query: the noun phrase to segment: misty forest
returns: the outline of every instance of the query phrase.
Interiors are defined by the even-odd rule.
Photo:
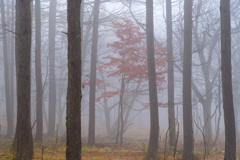
[[[240,0],[234,0],[57,0],[0,0],[0,160],[27,160],[81,160],[196,160],[236,160],[240,159],[240,93]]]

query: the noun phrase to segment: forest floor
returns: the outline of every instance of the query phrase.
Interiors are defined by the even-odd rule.
[[[82,143],[82,159],[85,160],[140,160],[144,158],[146,154],[147,150],[148,142],[147,138],[139,140],[135,138],[125,138],[123,146],[115,145],[115,139],[106,137],[97,136],[96,141],[97,141],[96,145],[91,147],[87,146],[86,142],[87,138],[83,138]],[[34,148],[34,159],[45,160],[64,160],[65,158],[66,147],[65,146],[65,141],[60,138],[45,138],[44,144],[35,143]],[[206,154],[206,159],[211,160],[222,160],[224,155],[224,144],[218,144],[214,147],[208,147]],[[10,150],[12,140],[3,139],[0,135],[0,160],[12,159],[13,155]],[[168,150],[168,148],[165,152],[165,145],[166,141],[162,140],[159,144],[160,145],[159,154],[159,160],[164,160],[164,154],[166,160],[174,159],[173,156],[173,152]],[[200,141],[195,143],[194,153],[197,159],[204,159],[205,151],[203,143]],[[178,147],[175,159],[181,159],[183,149],[181,139],[178,143]],[[240,146],[238,146],[237,157],[240,158]]]

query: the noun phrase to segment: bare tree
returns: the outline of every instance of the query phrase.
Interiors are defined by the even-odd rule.
[[[155,61],[154,54],[154,34],[153,13],[153,0],[146,0],[146,24],[147,44],[147,59],[148,69],[149,89],[150,109],[150,134],[148,150],[146,157],[146,159],[156,159],[157,157],[158,145],[159,131],[159,127],[158,106],[157,90],[156,79]]]
[[[90,85],[89,104],[89,119],[88,138],[88,144],[91,145],[95,144],[95,101],[96,83],[96,70],[97,58],[98,40],[98,35],[99,17],[99,8],[100,0],[95,0],[94,3],[94,9],[93,28],[92,43],[91,60],[91,64],[90,81]]]
[[[30,75],[31,45],[31,11],[30,6],[31,0],[21,0],[17,6],[19,9],[19,26],[15,26],[19,28],[18,39],[19,48],[17,64],[18,65],[17,76],[17,108],[18,106],[17,115],[17,127],[16,140],[17,152],[16,159],[33,159],[33,142],[31,126],[31,112],[30,101],[31,97],[30,93],[31,89],[30,88],[31,84]]]
[[[49,16],[49,106],[48,129],[48,135],[50,136],[54,136],[55,129],[56,111],[56,88],[55,69],[55,45],[56,19],[56,14],[57,0],[52,0],[50,1]]]
[[[231,58],[231,24],[230,19],[231,21],[230,14],[230,0],[220,0],[220,4],[221,24],[221,62],[222,78],[222,82],[223,104],[224,113],[225,131],[225,152],[224,159],[227,160],[232,159],[236,159],[236,131],[235,126],[234,109],[233,102],[232,83],[232,79]]]
[[[68,160],[81,160],[81,97],[82,99],[81,87],[81,33],[80,16],[81,0],[77,0],[73,1],[71,0],[67,0],[68,23],[68,78],[67,101],[67,118],[66,127],[67,127],[66,158]]]
[[[36,121],[37,125],[36,128],[36,132],[35,141],[38,142],[38,141],[42,142],[44,140],[42,139],[43,133],[43,123],[42,104],[42,98],[43,94],[42,89],[42,82],[41,63],[41,7],[40,0],[35,0],[35,28],[36,26],[35,33],[35,37],[36,35],[35,41],[36,45],[35,43],[35,66],[36,84]]]
[[[192,111],[192,98],[191,85],[190,85],[192,81],[192,4],[192,0],[184,0],[184,44],[183,65],[183,124],[184,140],[183,159],[193,159],[194,155],[193,148],[194,147],[193,140],[193,132]]]
[[[174,101],[174,64],[173,57],[172,38],[172,7],[171,0],[166,0],[166,9],[167,15],[166,13],[167,27],[167,48],[168,72],[168,106],[169,124],[169,130],[170,146],[172,150],[175,145],[176,132],[175,127],[175,120]]]

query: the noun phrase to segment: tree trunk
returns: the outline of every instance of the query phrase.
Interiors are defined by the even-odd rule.
[[[81,0],[77,0],[73,1],[69,0],[67,2],[67,10],[68,16],[67,14],[68,24],[68,78],[67,101],[67,119],[66,126],[67,128],[66,157],[67,160],[81,160],[81,97],[82,99],[81,87],[81,33],[80,16]]]
[[[183,66],[183,124],[184,140],[183,159],[187,160],[195,158],[194,157],[194,153],[193,146],[194,148],[193,139],[193,133],[192,112],[192,98],[191,85],[192,79],[191,81],[192,75],[192,0],[185,0],[184,3],[184,45]]]
[[[18,67],[19,51],[19,47],[20,39],[19,41],[20,29],[20,9],[19,5],[20,1],[16,1],[16,6],[15,19],[16,17],[15,26],[15,33],[16,31],[15,38],[15,59],[16,75],[16,90],[18,94]],[[12,143],[12,150],[14,154],[14,156],[16,155],[17,151],[17,137],[18,129],[16,126],[16,129],[13,142]],[[18,106],[17,104],[17,108],[18,110]]]
[[[13,128],[13,120],[12,111],[13,107],[10,100],[10,87],[9,80],[8,57],[8,50],[7,45],[8,47],[7,40],[6,31],[5,14],[5,9],[4,0],[1,0],[1,16],[2,28],[3,44],[3,48],[4,66],[4,71],[5,89],[5,95],[6,107],[7,125],[7,133],[6,137],[9,138],[11,138],[14,133]]]
[[[88,144],[90,145],[94,145],[95,143],[95,100],[96,82],[96,73],[97,55],[98,39],[98,35],[99,17],[99,5],[100,1],[99,0],[95,0],[94,3],[94,12],[93,27],[92,44],[91,63],[90,81],[90,85],[89,104],[89,119],[88,138]]]
[[[11,45],[10,49],[11,47],[10,54],[10,73],[9,71],[10,75],[9,74],[10,82],[10,100],[12,108],[11,112],[12,116],[13,124],[14,126],[14,121],[15,117],[14,112],[15,114],[14,110],[16,109],[14,104],[15,100],[14,87],[14,64],[15,66],[14,61],[14,39],[15,35],[13,33],[9,35],[11,35]],[[14,12],[15,8],[15,2],[16,1],[12,0],[11,5],[12,3],[11,10],[11,18],[12,22],[11,26],[11,30],[14,31],[14,22],[15,16]]]
[[[159,128],[158,107],[158,100],[157,93],[156,76],[155,63],[154,52],[154,37],[153,8],[153,0],[147,0],[146,3],[146,22],[147,46],[147,59],[148,69],[149,89],[150,109],[150,135],[148,149],[146,157],[146,159],[156,159],[157,157],[158,146],[159,132]]]
[[[42,142],[43,140],[43,123],[42,104],[42,95],[43,97],[42,88],[42,83],[41,64],[41,7],[40,0],[35,0],[35,28],[36,26],[35,34],[36,38],[35,39],[35,48],[36,46],[35,53],[35,65],[36,83],[36,131],[35,142]]]
[[[49,114],[48,121],[48,136],[49,136],[53,137],[54,135],[55,130],[56,112],[56,89],[55,70],[55,48],[56,22],[56,12],[57,0],[52,0],[50,1],[49,16],[49,109],[48,116]]]
[[[212,98],[210,98],[208,97],[208,93],[207,93],[205,101],[202,103],[203,109],[203,115],[204,119],[203,123],[204,121],[203,125],[205,126],[204,134],[205,132],[205,140],[208,145],[210,145],[212,142],[212,131],[211,116],[212,116],[211,113],[211,108]],[[211,92],[212,95],[211,89],[209,92]],[[213,96],[211,95],[210,95],[211,97]]]
[[[223,103],[224,116],[225,130],[225,152],[224,159],[228,160],[232,159],[236,159],[236,133],[235,126],[234,109],[233,105],[232,84],[232,79],[231,58],[231,24],[230,19],[231,21],[230,14],[230,0],[220,0],[220,4],[221,24],[221,59],[222,81]]]
[[[172,38],[172,13],[171,0],[166,0],[166,4],[167,14],[166,13],[167,21],[167,51],[168,69],[168,106],[169,124],[169,139],[170,147],[172,150],[175,146],[176,131],[175,130],[175,119],[174,100],[174,64],[173,57]]]
[[[29,160],[33,158],[33,142],[31,126],[31,109],[30,105],[31,99],[31,73],[30,69],[31,51],[31,13],[30,6],[31,0],[20,0],[19,3],[19,17],[20,21],[19,22],[19,38],[18,36],[19,51],[18,64],[17,62],[18,67],[17,74],[17,108],[18,106],[17,115],[17,131],[16,138],[17,152],[16,159],[29,159]]]

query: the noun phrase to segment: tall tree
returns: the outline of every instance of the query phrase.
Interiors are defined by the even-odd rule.
[[[67,126],[66,159],[69,160],[81,160],[81,97],[82,99],[81,87],[81,33],[80,16],[81,0],[67,0],[68,24],[68,78],[67,101],[67,117],[66,128]]]
[[[98,35],[99,17],[99,8],[100,0],[95,0],[94,3],[94,10],[93,29],[92,41],[91,60],[91,64],[90,81],[90,85],[89,104],[89,120],[88,139],[88,144],[91,145],[95,144],[95,100],[96,82],[96,73],[97,55],[98,39]]]
[[[230,0],[220,0],[220,4],[221,24],[221,62],[222,78],[222,82],[223,104],[224,115],[225,131],[225,153],[224,158],[225,160],[236,159],[236,131],[235,127],[234,108],[233,104],[232,83],[232,78],[231,57],[231,29],[230,4]]]
[[[13,117],[12,120],[14,121],[15,118],[14,114],[15,106],[14,99],[15,101],[14,85],[15,80],[14,67],[15,64],[14,61],[15,56],[14,55],[15,51],[14,53],[14,39],[15,35],[13,33],[9,35],[12,35],[10,36],[11,40],[10,45],[11,43],[10,49],[11,47],[10,52],[10,66],[9,71],[10,69],[9,73],[10,85],[10,98],[12,109],[11,113]],[[11,31],[14,31],[14,27],[15,23],[14,25],[15,15],[14,13],[15,9],[15,2],[16,1],[12,0],[11,5],[11,22],[12,20],[11,27]]]
[[[158,106],[158,100],[157,93],[156,76],[155,63],[154,52],[154,33],[153,12],[153,0],[146,0],[146,25],[147,45],[147,54],[148,74],[149,89],[150,109],[150,136],[149,140],[148,151],[146,157],[146,159],[156,159],[157,157],[158,146],[159,132],[159,127]]]
[[[8,55],[7,40],[6,31],[5,14],[5,9],[4,0],[1,0],[1,21],[3,25],[2,24],[3,48],[4,66],[4,71],[5,89],[5,98],[6,106],[7,124],[7,133],[6,137],[10,138],[14,134],[13,127],[13,111],[13,106],[11,106],[10,97],[10,90],[9,77],[8,60],[9,62]]]
[[[166,0],[166,9],[167,31],[167,53],[168,59],[167,57],[168,63],[168,108],[169,124],[169,128],[170,146],[172,150],[175,145],[175,139],[176,135],[175,126],[175,119],[174,100],[174,66],[173,55],[172,36],[172,7],[171,0]]]
[[[193,133],[192,112],[192,98],[191,85],[189,85],[192,81],[192,4],[192,0],[185,0],[184,3],[184,44],[183,65],[183,122],[184,140],[183,159],[193,159],[194,155],[194,151],[193,146],[194,148],[193,139]]]
[[[20,31],[20,8],[19,4],[20,5],[19,1],[16,1],[16,6],[15,19],[16,17],[15,22],[15,32],[18,34],[15,34],[15,59],[16,75],[16,90],[18,90],[18,67],[19,47],[20,43],[19,45],[20,40],[19,42],[20,33],[19,35]],[[13,142],[12,143],[12,149],[14,153],[14,156],[17,152],[17,139],[18,131],[18,127],[16,127],[16,129]],[[18,106],[17,104],[17,108],[18,110]],[[17,92],[18,94],[18,91]],[[18,116],[18,113],[17,114]]]
[[[57,0],[52,0],[50,1],[49,16],[49,110],[48,115],[49,113],[48,122],[48,135],[50,136],[54,136],[55,127],[56,113],[56,88],[55,69],[55,48],[56,22],[56,14]]]
[[[37,124],[36,129],[36,133],[35,140],[36,142],[40,141],[41,142],[44,140],[42,139],[43,133],[43,124],[42,105],[42,84],[41,65],[41,5],[40,0],[35,0],[35,29],[35,37],[36,35],[35,42],[35,67],[36,85],[36,122]]]
[[[33,159],[33,143],[31,125],[31,111],[30,102],[31,98],[30,91],[31,82],[30,78],[31,76],[30,71],[31,49],[31,11],[30,6],[31,0],[21,0],[17,6],[19,10],[19,20],[20,18],[19,25],[18,39],[19,48],[18,53],[19,55],[17,61],[18,68],[17,73],[17,127],[16,140],[17,152],[16,159]]]

